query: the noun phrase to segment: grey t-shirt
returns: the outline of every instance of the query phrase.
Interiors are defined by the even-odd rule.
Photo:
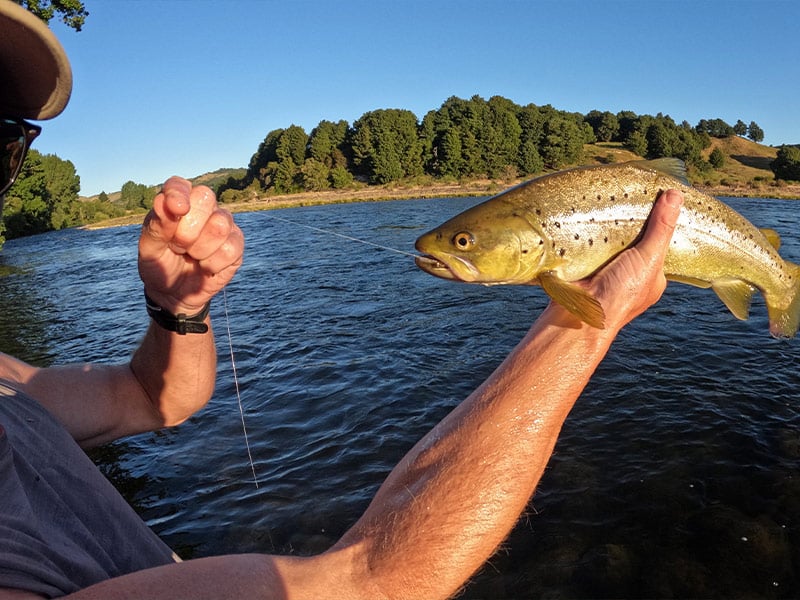
[[[174,562],[175,555],[147,526],[113,487],[55,418],[36,402],[0,380],[0,587],[23,589],[50,597],[65,595],[106,579],[143,569]]]

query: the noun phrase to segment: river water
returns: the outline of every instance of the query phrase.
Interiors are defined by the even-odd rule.
[[[246,261],[227,293],[228,314],[244,413],[258,481],[257,488],[248,460],[230,361],[222,297],[211,306],[221,355],[217,391],[208,406],[179,428],[118,442],[92,453],[97,462],[145,519],[183,558],[248,551],[306,554],[324,550],[356,520],[389,470],[416,440],[473,390],[513,347],[548,301],[540,288],[470,286],[436,279],[415,268],[412,258],[276,219],[286,219],[410,252],[418,235],[478,201],[474,199],[439,199],[311,207],[236,215],[247,238]],[[623,331],[570,416],[539,489],[505,546],[463,591],[463,598],[706,597],[800,597],[800,341],[770,338],[764,305],[758,296],[748,322],[735,321],[711,291],[671,283],[660,303]],[[93,231],[69,230],[8,242],[0,257],[0,349],[40,365],[80,361],[126,361],[147,324],[135,262],[137,227]],[[800,203],[765,199],[727,200],[756,224],[775,228],[784,238],[783,256],[800,263]]]

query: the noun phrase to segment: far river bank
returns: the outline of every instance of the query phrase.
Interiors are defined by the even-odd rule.
[[[477,180],[463,183],[447,183],[424,185],[400,185],[366,186],[358,189],[332,190],[263,196],[249,201],[223,204],[232,213],[236,213],[325,204],[337,204],[391,200],[491,196],[523,181],[506,183],[486,180]],[[717,186],[711,187],[695,186],[703,192],[716,197],[750,197],[788,199],[800,199],[800,184],[785,184],[781,186],[767,186],[756,188],[745,186]],[[100,229],[141,223],[146,213],[136,213],[83,226],[84,229]]]

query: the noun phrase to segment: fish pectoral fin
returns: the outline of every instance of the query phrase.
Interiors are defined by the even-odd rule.
[[[714,281],[711,286],[715,292],[729,310],[737,319],[744,320],[748,318],[752,297],[757,289],[745,281],[739,280],[726,280],[722,281]]]
[[[548,271],[537,276],[539,283],[550,298],[589,325],[599,329],[604,329],[605,313],[599,302],[584,289],[579,286],[564,280],[552,271]]]
[[[761,228],[759,231],[763,234],[772,247],[776,250],[779,250],[781,245],[781,240],[780,236],[776,230],[768,228]]]

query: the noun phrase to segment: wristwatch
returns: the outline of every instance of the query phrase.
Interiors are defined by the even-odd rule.
[[[208,330],[208,325],[204,322],[209,312],[210,306],[210,301],[205,305],[201,311],[194,315],[189,316],[183,313],[173,314],[160,306],[155,302],[145,293],[145,300],[147,312],[156,324],[169,331],[184,335],[188,333],[206,333]]]

